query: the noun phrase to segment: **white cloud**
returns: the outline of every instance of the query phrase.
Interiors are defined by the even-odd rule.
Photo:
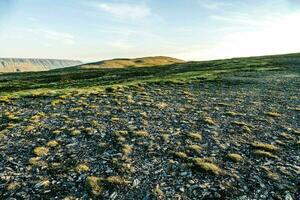
[[[54,41],[56,42],[60,42],[64,44],[71,45],[75,43],[75,39],[74,36],[68,33],[55,31],[53,30],[40,28],[34,29],[36,28],[26,28],[22,30],[35,34],[39,37],[42,37],[48,40]]]
[[[129,4],[121,3],[100,3],[96,5],[98,6],[97,7],[103,11],[108,13],[116,17],[123,18],[133,18],[131,19],[139,18],[143,18],[149,16],[151,13],[151,9],[145,5],[144,4],[138,5]]]
[[[200,5],[207,9],[212,10],[218,10],[226,6],[231,5],[229,4],[224,2],[212,0],[199,0],[197,1],[201,4]]]

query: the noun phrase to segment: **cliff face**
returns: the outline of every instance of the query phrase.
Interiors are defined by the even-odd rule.
[[[46,59],[28,59],[8,58],[0,58],[0,73],[15,72],[36,71],[43,71],[60,68],[74,66],[82,64],[81,61],[70,60],[66,60]]]

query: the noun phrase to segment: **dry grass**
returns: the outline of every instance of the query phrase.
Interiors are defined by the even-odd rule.
[[[51,141],[50,141],[45,145],[48,147],[53,148],[58,146],[59,145],[57,141],[53,140]]]
[[[267,116],[274,117],[279,117],[282,115],[280,113],[274,112],[269,112],[265,113]]]
[[[243,160],[243,157],[241,155],[237,154],[228,154],[227,157],[231,160],[235,162],[239,162]]]
[[[143,137],[148,137],[149,135],[150,134],[146,131],[136,131],[132,134],[134,134],[134,136]]]
[[[157,186],[153,189],[153,194],[157,200],[161,200],[165,199],[165,195],[163,191],[161,190],[159,185],[155,185]]]
[[[217,125],[215,121],[211,118],[210,117],[206,117],[202,120],[207,124],[213,126]]]
[[[20,188],[21,186],[22,185],[18,182],[13,182],[9,184],[8,184],[6,188],[7,190],[11,191],[12,190],[16,190]]]
[[[123,145],[122,146],[122,153],[126,155],[130,154],[130,152],[131,154],[133,150],[132,146],[128,145],[129,144],[125,144]]]
[[[196,141],[201,141],[202,139],[202,135],[199,133],[188,133],[188,135],[187,136],[192,139]]]
[[[72,130],[70,134],[73,136],[78,136],[82,133],[81,132],[80,130],[73,130],[73,132]]]
[[[49,151],[49,149],[45,147],[35,147],[33,151],[35,155],[41,157],[47,155]]]
[[[111,176],[107,178],[106,177],[106,182],[113,185],[120,185],[125,186],[129,184],[130,182],[119,176]]]
[[[97,196],[101,195],[101,194],[103,190],[103,188],[101,186],[101,181],[102,179],[98,177],[92,176],[88,176],[86,180],[86,184],[85,184],[88,191],[93,195]]]
[[[201,169],[199,170],[203,171],[216,175],[221,175],[222,171],[220,167],[217,165],[213,163],[209,162],[205,159],[201,158],[196,158],[192,159],[192,160],[194,164],[194,167],[197,169]]]
[[[233,117],[238,116],[242,116],[243,114],[237,112],[231,111],[227,112],[226,115]]]
[[[271,144],[259,143],[253,143],[251,144],[253,148],[258,149],[260,149],[266,151],[271,151],[271,152],[279,150],[277,149],[279,148]]]
[[[268,152],[261,150],[257,150],[253,152],[255,153],[254,154],[261,157],[272,158],[276,158],[276,156],[269,152]]]
[[[77,173],[81,173],[88,172],[90,169],[88,165],[84,164],[79,164],[75,169],[75,170]]]
[[[186,153],[182,152],[175,152],[175,156],[181,159],[187,159],[188,157]]]
[[[202,147],[198,145],[189,145],[188,148],[193,151],[197,153],[198,153],[202,152],[200,151],[203,150],[203,147]]]

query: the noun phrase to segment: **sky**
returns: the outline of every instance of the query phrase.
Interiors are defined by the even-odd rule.
[[[72,59],[86,61],[95,61],[114,58],[153,56],[158,55],[175,57],[187,60],[206,60],[236,57],[300,52],[300,0],[153,0],[0,0],[0,57],[29,58],[43,58]]]

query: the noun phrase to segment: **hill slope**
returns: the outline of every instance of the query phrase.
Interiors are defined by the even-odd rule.
[[[117,200],[138,199],[200,199],[299,199],[300,149],[300,60],[298,55],[284,55],[269,57],[242,58],[203,62],[192,62],[153,67],[135,68],[84,69],[68,68],[43,72],[15,73],[0,75],[0,199],[113,199]]]
[[[152,66],[165,65],[177,63],[182,63],[185,61],[176,58],[160,56],[155,56],[157,57],[147,57],[131,59],[122,58],[118,59],[106,60],[98,62],[90,63],[81,65],[80,67],[84,69],[88,69],[107,68],[118,68],[137,67],[148,67]]]
[[[0,58],[0,73],[16,72],[35,71],[44,71],[58,68],[74,66],[77,65],[82,64],[80,61],[68,60],[46,59],[29,59],[9,58]]]

